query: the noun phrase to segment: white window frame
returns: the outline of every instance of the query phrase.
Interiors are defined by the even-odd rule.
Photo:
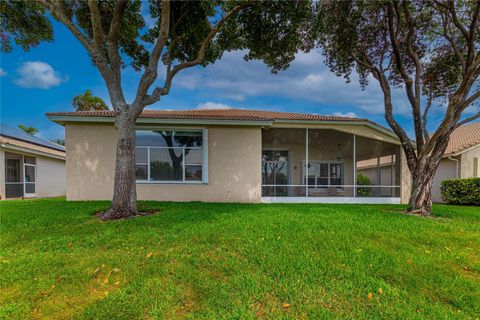
[[[179,131],[186,132],[184,131],[201,132],[202,136],[202,147],[174,147],[152,146],[136,145],[135,148],[147,148],[147,180],[136,180],[137,184],[202,184],[208,184],[208,128],[183,128],[177,127],[173,128],[145,127],[137,127],[135,131]],[[159,180],[151,181],[151,163],[150,161],[151,149],[170,149],[172,148],[178,149],[182,148],[182,154],[183,158],[182,165],[182,180]],[[193,181],[185,180],[185,167],[190,165],[202,165],[202,181]],[[185,149],[202,149],[202,164],[185,163]],[[137,164],[141,165],[145,165],[145,163],[139,163],[135,162],[135,167]]]
[[[29,164],[24,162],[23,172],[24,190],[24,197],[28,198],[29,197],[36,197],[36,189],[37,175],[37,171],[36,158],[32,157],[30,157],[35,159],[35,164]],[[25,178],[26,172],[26,167],[28,166],[33,167],[34,169],[34,177],[35,181],[33,182],[27,182]],[[27,193],[26,191],[27,187],[26,189],[27,184],[33,184],[35,187],[35,192],[33,193]],[[23,156],[23,161],[25,161],[25,156]]]

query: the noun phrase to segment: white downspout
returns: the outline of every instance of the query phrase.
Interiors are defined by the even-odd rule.
[[[450,156],[448,157],[446,157],[450,160],[455,162],[456,164],[456,179],[458,179],[459,175],[458,170],[459,164],[459,160],[457,159],[455,159]]]

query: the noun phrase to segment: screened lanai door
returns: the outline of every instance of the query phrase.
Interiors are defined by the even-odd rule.
[[[289,174],[289,150],[262,150],[262,185],[264,186],[263,193],[269,196],[288,196]]]

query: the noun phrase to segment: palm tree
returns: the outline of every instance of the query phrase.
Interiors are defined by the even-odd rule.
[[[29,134],[34,135],[38,132],[38,129],[34,127],[28,126],[28,127],[25,125],[21,124],[17,126],[19,127],[17,128],[19,128],[25,132]]]
[[[73,99],[72,104],[76,111],[91,111],[104,110],[108,110],[108,107],[104,101],[99,97],[92,95],[92,94],[91,90],[86,90],[84,94],[76,95]]]

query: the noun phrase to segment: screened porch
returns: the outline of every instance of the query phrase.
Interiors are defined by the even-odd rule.
[[[375,203],[400,203],[400,146],[383,141],[330,129],[295,129],[272,128],[262,131],[262,202],[322,202]]]

